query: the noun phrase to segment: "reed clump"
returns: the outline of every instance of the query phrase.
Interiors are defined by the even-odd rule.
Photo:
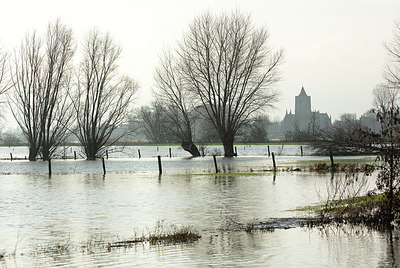
[[[69,254],[72,249],[71,243],[69,238],[65,241],[59,242],[59,243],[37,246],[33,253],[35,255],[39,254],[48,255],[64,255]]]
[[[72,253],[77,251],[86,254],[95,254],[99,252],[110,251],[113,249],[122,248],[127,249],[139,244],[161,245],[165,245],[185,243],[191,243],[196,241],[202,237],[194,227],[187,225],[182,225],[166,224],[162,221],[157,221],[156,225],[151,229],[147,229],[147,233],[138,234],[136,231],[130,239],[120,239],[118,236],[110,234],[100,234],[91,237],[86,241],[77,246],[70,243],[70,239],[64,242],[55,243],[55,244],[42,245],[35,247],[37,248],[31,253],[35,255],[41,254],[54,256],[55,255],[63,255]],[[4,258],[5,254],[0,251],[0,259]]]
[[[172,225],[165,225],[161,222],[158,222],[156,226],[153,231],[148,235],[147,239],[151,245],[163,243],[164,244],[189,243],[193,242],[201,238],[200,234],[191,226],[184,226],[186,225],[179,226],[171,224]]]

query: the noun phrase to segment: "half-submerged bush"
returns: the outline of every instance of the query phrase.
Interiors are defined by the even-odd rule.
[[[333,222],[338,223],[363,224],[373,227],[384,227],[388,220],[387,209],[390,200],[386,194],[371,194],[364,196],[351,198],[338,201],[333,201],[326,205],[322,206],[323,205],[307,208],[320,214],[321,218],[311,220],[307,225],[311,227],[314,226]],[[393,201],[394,213],[394,223],[400,224],[400,193],[397,193],[394,197]]]
[[[164,226],[160,221],[153,232],[149,234],[148,238],[149,244],[156,244],[163,243],[167,244],[184,243],[188,243],[193,242],[201,238],[200,234],[191,226],[180,226],[172,225]]]
[[[370,174],[375,170],[375,166],[370,164],[363,164],[343,163],[337,163],[339,164],[334,164],[334,170],[339,172],[352,173],[361,173]],[[332,171],[332,166],[329,164],[322,162],[314,164],[313,164],[309,166],[309,171],[314,172],[327,172]]]
[[[111,248],[123,247],[127,248],[139,243],[144,243],[148,242],[152,245],[157,244],[168,244],[189,243],[194,242],[201,238],[201,236],[198,231],[193,228],[192,226],[182,225],[166,224],[162,221],[157,221],[155,227],[151,230],[149,230],[147,235],[142,234],[140,237],[136,235],[131,239],[107,243],[107,249],[111,251]]]

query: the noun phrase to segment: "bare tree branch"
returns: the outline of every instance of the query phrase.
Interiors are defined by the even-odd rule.
[[[104,35],[94,30],[88,36],[84,44],[84,53],[76,83],[76,91],[72,96],[73,106],[76,114],[77,124],[77,136],[83,146],[86,157],[91,160],[103,156],[105,145],[111,145],[118,141],[122,136],[114,137],[111,136],[115,129],[125,122],[132,101],[138,85],[130,78],[126,76],[118,76],[118,62],[121,52],[121,48],[115,44],[108,34]]]
[[[192,154],[192,156],[200,156],[200,153],[193,141],[193,134],[192,129],[196,119],[193,104],[190,100],[190,92],[186,83],[176,60],[171,54],[170,52],[165,52],[162,58],[159,66],[156,71],[155,78],[158,88],[158,90],[155,94],[158,101],[158,106],[161,107],[166,115],[166,123],[170,132],[171,132],[180,140],[182,148]]]
[[[223,14],[215,17],[210,13],[206,13],[194,20],[179,47],[177,53],[180,58],[179,67],[191,92],[195,93],[197,103],[201,103],[203,108],[203,115],[209,119],[217,129],[225,150],[225,156],[234,156],[233,147],[234,136],[247,120],[251,117],[271,106],[277,100],[277,92],[273,87],[279,79],[278,67],[283,57],[282,51],[274,52],[268,44],[269,34],[264,28],[257,29],[252,23],[250,17],[234,11],[231,15]]]
[[[71,73],[71,62],[75,51],[75,47],[73,43],[72,30],[61,24],[59,20],[54,23],[50,23],[48,27],[45,42],[35,33],[26,36],[19,49],[15,54],[11,70],[11,85],[14,90],[11,95],[9,103],[12,107],[12,111],[15,118],[22,130],[29,144],[30,149],[29,156],[29,160],[35,160],[40,152],[44,160],[48,159],[52,156],[59,145],[65,141],[69,134],[68,129],[72,121],[70,102],[67,101],[67,91],[69,88]]]

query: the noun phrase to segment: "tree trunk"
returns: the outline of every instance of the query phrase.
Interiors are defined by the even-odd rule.
[[[87,160],[96,160],[96,155],[97,151],[95,147],[96,147],[96,146],[92,144],[89,144],[85,146],[85,152]]]
[[[200,153],[197,147],[193,142],[193,141],[185,141],[181,143],[182,148],[186,151],[190,153],[192,156],[196,157],[200,156]]]
[[[225,135],[221,140],[223,144],[224,149],[224,153],[225,157],[231,157],[235,156],[234,150],[233,148],[233,144],[234,140],[233,136],[229,135]]]
[[[38,150],[35,146],[31,146],[29,149],[29,161],[36,161],[37,156],[38,152]]]
[[[42,160],[44,161],[48,161],[50,157],[50,146],[46,146],[45,144],[42,144]]]
[[[49,159],[49,153],[50,155],[48,148],[42,148],[42,155],[43,161],[48,161]]]

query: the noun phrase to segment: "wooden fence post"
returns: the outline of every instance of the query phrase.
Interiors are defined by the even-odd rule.
[[[332,171],[335,171],[335,169],[333,155],[332,151],[330,150],[329,154],[330,154],[331,168]]]
[[[216,157],[217,156],[213,155],[214,164],[216,172],[217,174],[218,172],[218,168],[217,164]]]
[[[103,171],[103,175],[107,174],[106,173],[106,169],[104,157],[102,157],[102,163]]]
[[[157,156],[158,160],[159,174],[160,176],[162,174],[162,170],[161,157],[160,155]]]
[[[139,160],[141,157],[141,153],[139,148],[138,150],[138,154]]]
[[[48,163],[49,175],[53,174],[52,173],[51,160],[49,157]]]
[[[272,152],[273,167],[273,171],[276,172],[276,165],[274,152]]]
[[[268,157],[270,157],[271,156],[270,151],[270,146],[268,144]]]

